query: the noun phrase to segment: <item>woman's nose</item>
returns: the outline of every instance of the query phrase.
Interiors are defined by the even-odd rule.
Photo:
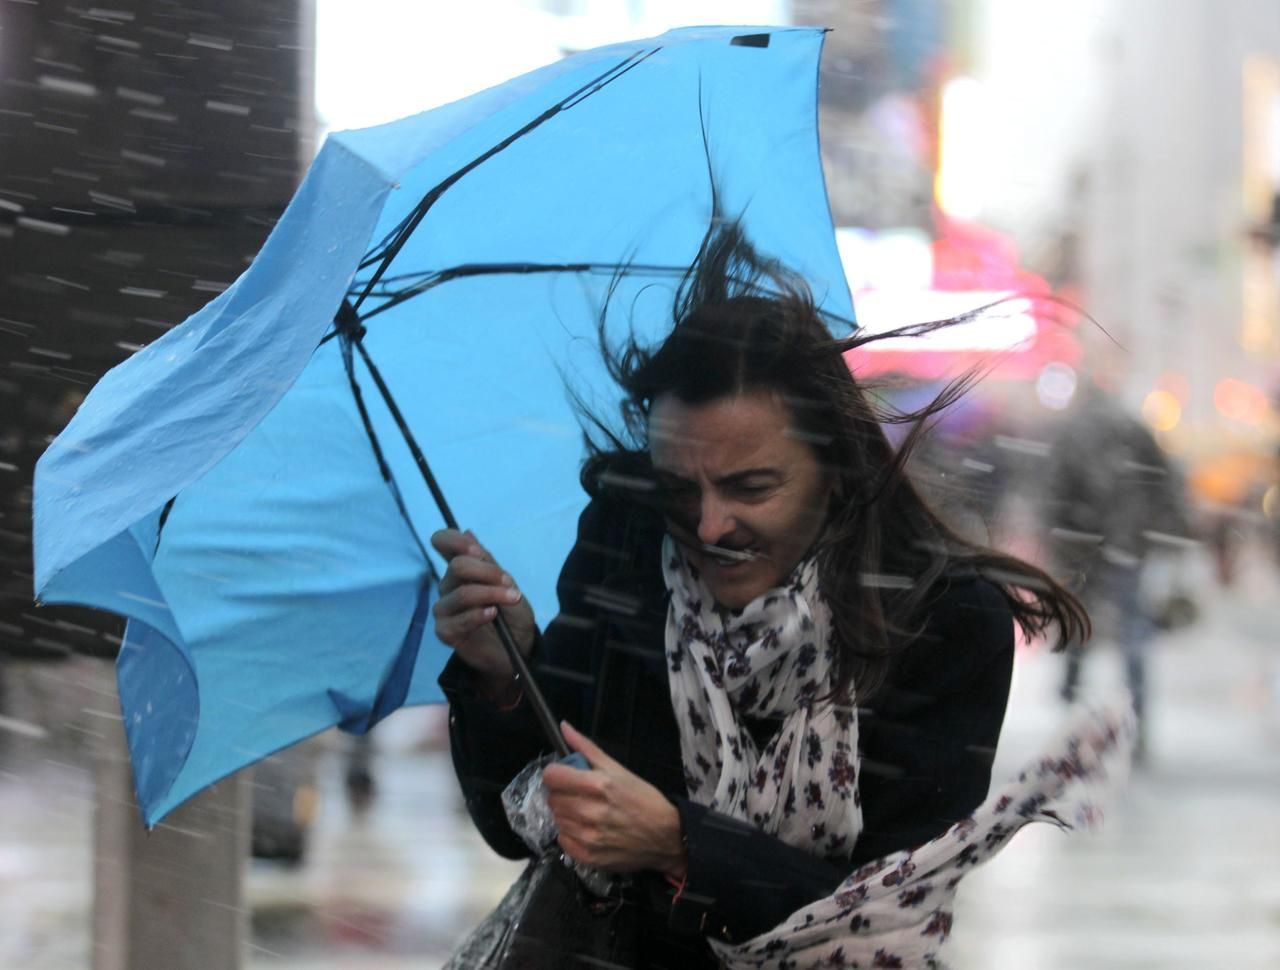
[[[701,500],[697,533],[699,540],[708,544],[715,544],[733,530],[732,516],[725,503],[716,495],[704,493]]]

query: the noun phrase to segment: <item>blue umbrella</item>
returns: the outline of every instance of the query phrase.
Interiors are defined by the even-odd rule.
[[[704,238],[713,210],[738,214],[757,247],[807,276],[832,320],[853,321],[824,193],[816,128],[816,76],[823,32],[814,29],[696,28],[585,52],[450,105],[393,123],[329,136],[278,225],[246,273],[209,305],[107,374],[37,465],[35,494],[36,592],[41,602],[88,604],[129,618],[117,675],[139,801],[148,826],[203,788],[243,766],[333,725],[361,733],[401,705],[441,701],[435,679],[448,653],[430,635],[429,611],[440,566],[423,538],[450,520],[443,494],[513,575],[544,622],[555,609],[554,583],[585,497],[576,482],[583,437],[565,386],[603,414],[619,399],[599,359],[595,328],[609,288],[612,332],[658,338],[670,323],[674,287]]]

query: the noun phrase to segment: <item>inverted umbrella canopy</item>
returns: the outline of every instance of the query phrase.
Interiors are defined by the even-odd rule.
[[[149,826],[206,785],[333,724],[360,733],[401,705],[441,700],[435,679],[448,653],[430,634],[429,610],[439,569],[425,538],[445,522],[410,449],[417,442],[461,523],[475,530],[519,583],[543,622],[555,611],[554,582],[585,498],[577,483],[583,436],[565,386],[604,415],[619,401],[600,359],[596,327],[608,291],[612,333],[659,339],[670,326],[674,287],[699,248],[714,210],[738,216],[757,247],[806,276],[833,325],[854,319],[825,199],[815,124],[820,29],[695,28],[579,54],[453,104],[387,125],[330,135],[282,218],[247,272],[209,305],[107,374],[37,465],[35,494],[36,592],[41,602],[88,604],[129,618],[117,673],[139,800]]]

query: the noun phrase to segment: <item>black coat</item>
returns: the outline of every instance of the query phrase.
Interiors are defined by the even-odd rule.
[[[929,840],[977,806],[985,796],[1007,700],[1013,660],[1013,622],[1007,601],[997,587],[971,573],[954,575],[937,585],[923,634],[894,659],[884,687],[859,708],[860,788],[864,828],[850,857],[823,860],[687,799],[678,730],[672,709],[664,654],[667,595],[660,570],[661,520],[649,512],[606,498],[595,498],[580,518],[578,539],[559,577],[560,612],[535,645],[534,672],[557,713],[590,735],[606,752],[667,795],[679,810],[689,858],[687,885],[673,908],[671,891],[656,873],[643,878],[649,952],[646,966],[715,966],[701,935],[739,943],[775,926],[794,910],[829,894],[861,863]],[[498,853],[513,859],[531,854],[508,826],[498,795],[511,778],[533,758],[549,750],[525,703],[503,712],[477,695],[469,669],[455,658],[439,679],[450,701],[453,758],[468,808],[482,836]]]

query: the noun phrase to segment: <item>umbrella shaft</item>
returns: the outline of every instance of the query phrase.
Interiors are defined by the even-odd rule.
[[[335,321],[341,329],[346,329],[350,336],[346,343],[347,348],[354,346],[361,356],[447,526],[458,531],[460,527],[417,442],[379,370],[370,357],[361,339],[360,323],[351,304],[345,302]],[[516,645],[508,625],[499,610],[494,621],[495,628],[512,665],[516,682],[522,687],[546,736],[561,757],[567,757],[571,752],[563,738],[556,719],[534,679],[523,655]],[[393,481],[381,456],[381,451],[367,417],[359,387],[348,363],[348,372],[353,392],[367,431],[378,455],[384,476]]]
[[[515,681],[522,687],[545,734],[555,748],[558,756],[565,757],[572,753],[564,739],[557,721],[531,673],[526,660],[515,643],[513,636],[503,614],[499,610],[494,620],[494,626],[513,667]]]

